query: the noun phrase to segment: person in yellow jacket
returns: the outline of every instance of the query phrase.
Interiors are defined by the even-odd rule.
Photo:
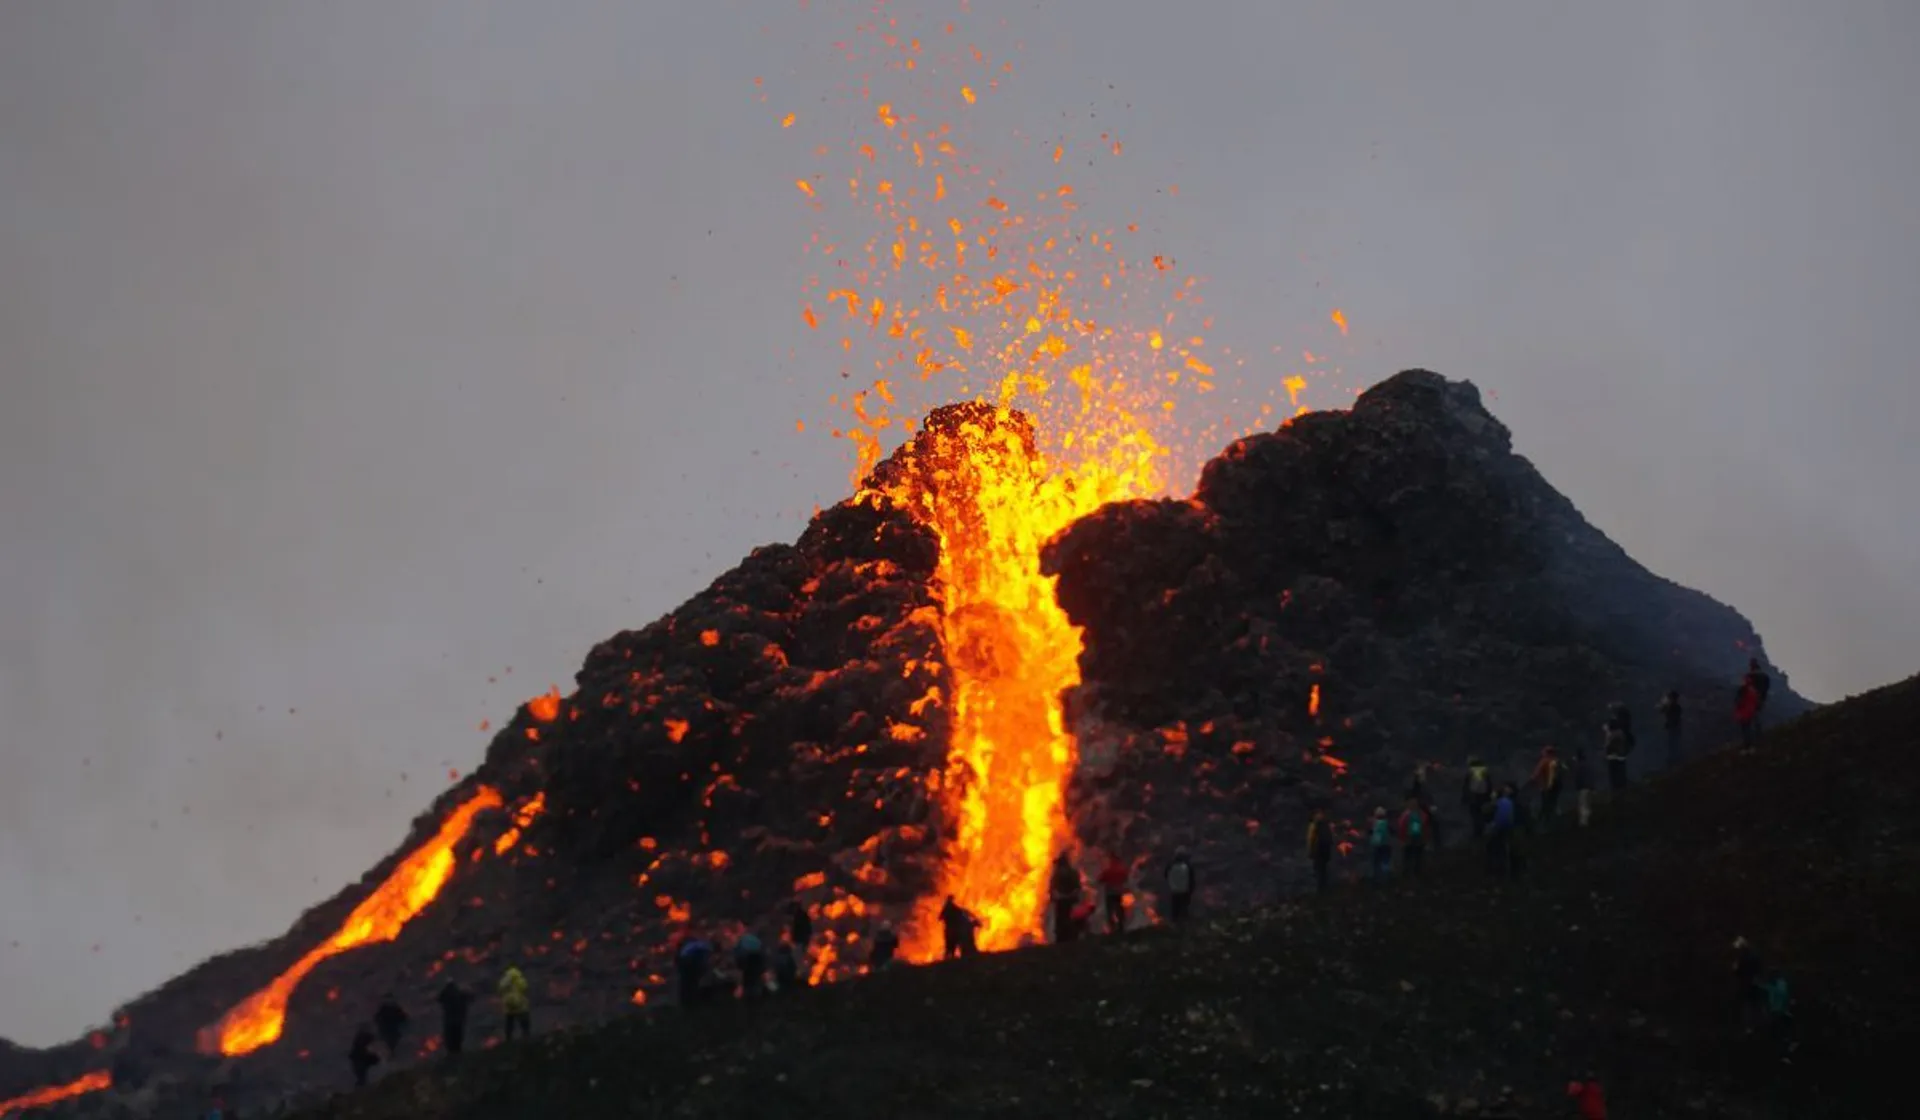
[[[522,972],[510,963],[500,979],[497,990],[505,1022],[505,1039],[511,1041],[516,1035],[516,1028],[521,1036],[530,1036],[530,996],[528,983]]]

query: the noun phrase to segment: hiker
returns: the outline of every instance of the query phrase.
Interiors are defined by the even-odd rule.
[[[883,923],[875,937],[869,960],[869,968],[871,972],[879,972],[888,968],[895,958],[899,944],[898,938],[891,924]]]
[[[1659,703],[1658,710],[1661,715],[1666,747],[1666,766],[1670,769],[1678,766],[1681,760],[1683,743],[1683,709],[1680,694],[1677,690],[1669,690]]]
[[[1577,746],[1572,765],[1576,794],[1576,802],[1578,823],[1583,828],[1589,825],[1592,811],[1592,778],[1586,750]]]
[[[1573,1100],[1581,1120],[1607,1120],[1607,1111],[1604,1091],[1596,1075],[1589,1071],[1583,1077],[1568,1084],[1567,1096]]]
[[[739,992],[741,999],[756,1000],[764,994],[767,960],[763,944],[756,934],[750,930],[743,933],[735,944],[733,951],[734,961],[739,974]]]
[[[1607,764],[1609,788],[1613,793],[1622,790],[1628,785],[1628,757],[1633,747],[1630,717],[1624,704],[1615,703],[1609,716],[1603,725],[1603,747]]]
[[[504,1021],[506,1041],[512,1041],[515,1036],[517,1027],[521,1036],[530,1036],[530,996],[528,981],[516,966],[509,964],[498,983],[497,992],[501,1005]]]
[[[1525,870],[1529,844],[1533,835],[1535,820],[1517,786],[1508,782],[1502,791],[1513,807],[1513,827],[1509,830],[1507,840],[1507,855],[1510,874],[1518,878]]]
[[[801,985],[799,962],[799,956],[790,938],[783,938],[775,948],[773,958],[773,968],[774,984],[777,991],[796,991]]]
[[[1485,835],[1487,869],[1491,874],[1504,875],[1511,873],[1511,848],[1512,834],[1515,824],[1515,804],[1504,787],[1493,802]]]
[[[1108,934],[1118,933],[1124,928],[1126,916],[1126,892],[1130,869],[1117,855],[1110,854],[1098,876],[1105,913]]]
[[[1539,816],[1543,828],[1550,826],[1557,812],[1557,805],[1564,782],[1564,768],[1557,756],[1556,749],[1550,745],[1543,748],[1539,761],[1529,779],[1529,783],[1538,786],[1540,791]]]
[[[374,1022],[379,1036],[386,1048],[389,1058],[397,1058],[397,1048],[410,1018],[407,1013],[398,1003],[390,991],[384,996],[375,1013]]]
[[[1050,882],[1050,893],[1055,919],[1055,943],[1071,941],[1076,933],[1074,918],[1076,908],[1079,904],[1084,890],[1084,883],[1080,872],[1073,864],[1068,851],[1063,849],[1057,856],[1053,864]]]
[[[1307,830],[1306,846],[1309,857],[1313,865],[1317,892],[1324,893],[1328,887],[1330,861],[1334,853],[1333,827],[1326,817],[1325,810],[1316,808],[1313,812]]]
[[[678,983],[678,998],[682,1007],[691,1007],[698,1003],[704,991],[704,980],[710,964],[713,947],[707,940],[690,935],[683,939],[675,955],[675,966]]]
[[[1409,795],[1406,800],[1406,806],[1398,820],[1396,829],[1402,845],[1402,873],[1408,877],[1417,877],[1422,869],[1427,841],[1426,811],[1417,797]]]
[[[1477,755],[1468,759],[1467,772],[1463,780],[1462,791],[1462,802],[1471,823],[1473,835],[1476,839],[1482,837],[1485,828],[1487,807],[1492,794],[1492,783],[1487,768]]]
[[[1791,996],[1784,973],[1771,970],[1759,984],[1766,1020],[1774,1035],[1784,1044],[1789,1052],[1798,1047],[1792,1036],[1793,1021]]]
[[[458,1055],[462,1052],[468,1012],[473,996],[456,981],[449,980],[436,997],[441,1008],[443,1045],[448,1055]]]
[[[789,936],[796,950],[802,952],[809,946],[812,935],[812,920],[809,912],[804,903],[796,900],[790,906]]]
[[[362,1024],[355,1032],[348,1056],[356,1087],[365,1087],[370,1070],[382,1060],[373,1049],[377,1035],[369,1024]]]
[[[1184,921],[1189,911],[1197,880],[1187,847],[1179,846],[1175,851],[1173,859],[1166,869],[1164,877],[1168,888],[1171,918],[1175,923]]]
[[[1392,853],[1391,830],[1385,807],[1376,807],[1373,813],[1369,834],[1372,859],[1372,878],[1377,883],[1384,883],[1390,876],[1392,865]]]
[[[943,956],[948,959],[970,956],[977,952],[976,937],[978,919],[974,914],[959,905],[953,896],[948,895],[938,915],[942,926],[944,943]]]
[[[1753,720],[1754,731],[1756,735],[1764,730],[1763,724],[1764,710],[1769,696],[1771,681],[1770,677],[1762,668],[1757,658],[1750,658],[1748,669],[1743,682],[1753,690],[1756,697]]]
[[[1734,713],[1735,721],[1739,729],[1742,747],[1749,748],[1756,746],[1759,731],[1759,708],[1760,702],[1758,693],[1751,683],[1743,681],[1736,694]]]
[[[1415,765],[1406,792],[1408,796],[1414,798],[1424,805],[1427,799],[1428,771],[1428,763],[1420,762]]]

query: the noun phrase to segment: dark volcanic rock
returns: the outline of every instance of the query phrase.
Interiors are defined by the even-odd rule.
[[[1458,811],[1459,766],[1473,753],[1520,781],[1543,745],[1597,750],[1607,704],[1625,701],[1636,715],[1635,771],[1648,774],[1663,764],[1665,747],[1653,705],[1671,687],[1687,706],[1686,750],[1700,751],[1731,738],[1732,694],[1750,656],[1766,661],[1758,635],[1736,611],[1648,572],[1592,526],[1511,447],[1509,431],[1483,408],[1475,387],[1416,369],[1366,391],[1350,411],[1303,415],[1276,432],[1243,438],[1206,466],[1192,500],[1114,504],[1079,522],[1050,544],[1044,558],[1064,609],[1084,628],[1083,695],[1075,699],[1083,737],[1112,739],[1112,758],[1077,789],[1083,836],[1132,851],[1164,851],[1177,841],[1200,842],[1206,862],[1233,870],[1266,867],[1277,853],[1292,858],[1309,804],[1330,804],[1341,818],[1400,803],[1416,762],[1440,763],[1433,792],[1442,811]],[[1282,879],[1279,870],[1227,877],[1234,900],[1271,893]],[[1777,668],[1769,713],[1780,719],[1806,709]],[[1317,760],[1323,750],[1348,765],[1344,772]]]

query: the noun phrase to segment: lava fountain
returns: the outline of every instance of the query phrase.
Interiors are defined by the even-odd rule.
[[[1025,171],[992,170],[968,147],[966,124],[1012,73],[1011,62],[990,57],[953,22],[916,35],[889,6],[866,7],[854,34],[834,46],[848,59],[871,69],[820,113],[853,133],[813,147],[813,156],[848,160],[798,179],[799,200],[822,220],[807,251],[828,262],[804,282],[800,318],[810,335],[837,342],[842,378],[866,385],[833,400],[849,417],[834,434],[855,444],[863,498],[896,504],[936,532],[942,548],[936,580],[951,687],[947,765],[931,790],[950,826],[936,886],[903,929],[903,955],[924,961],[935,954],[938,904],[950,893],[982,919],[982,948],[1009,949],[1041,929],[1050,859],[1072,837],[1062,797],[1077,757],[1061,694],[1079,683],[1080,634],[1056,603],[1053,580],[1040,572],[1040,551],[1052,536],[1107,502],[1163,494],[1185,466],[1169,451],[1219,446],[1273,416],[1271,403],[1230,421],[1231,403],[1201,410],[1212,421],[1184,429],[1175,417],[1177,401],[1215,392],[1220,356],[1207,356],[1197,283],[1140,241],[1139,223],[1101,227],[1083,217],[1083,193],[1059,173],[1121,156],[1121,141],[1109,131],[1089,140],[1020,138],[1031,159]],[[912,439],[879,471],[886,445],[911,433]],[[939,409],[914,431],[929,404],[956,399],[972,402]],[[790,113],[776,117],[783,133],[807,124]]]
[[[203,1053],[237,1056],[250,1053],[278,1040],[283,1030],[288,1000],[301,981],[323,961],[360,946],[394,940],[404,926],[436,898],[457,867],[454,852],[479,812],[502,807],[504,801],[496,790],[483,786],[446,816],[434,836],[403,859],[383,883],[355,907],[337,931],[265,986],[231,1009],[218,1023],[202,1031],[197,1045]]]
[[[1040,547],[1060,529],[1109,501],[1138,494],[1153,485],[1153,445],[1143,440],[1126,446],[1131,453],[1061,469],[1041,454],[1029,419],[1002,406],[980,403],[939,409],[896,460],[899,470],[878,472],[867,495],[898,504],[935,531],[942,545],[937,580],[951,685],[949,763],[938,786],[954,828],[934,895],[922,900],[902,946],[911,959],[934,955],[935,911],[949,893],[981,918],[980,943],[985,950],[1013,948],[1037,928],[1045,898],[1047,869],[1056,847],[1069,836],[1062,795],[1075,760],[1074,739],[1062,716],[1061,695],[1079,681],[1080,633],[1057,604],[1052,579],[1039,571]]]

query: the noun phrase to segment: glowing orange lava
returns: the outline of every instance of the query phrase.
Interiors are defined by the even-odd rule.
[[[1079,682],[1080,634],[1057,604],[1052,580],[1039,569],[1040,547],[1060,529],[1109,501],[1149,491],[1154,483],[1154,445],[1145,439],[1121,445],[1109,459],[1056,467],[1039,454],[1030,424],[1004,407],[984,404],[950,410],[917,437],[905,461],[909,469],[876,496],[904,507],[936,531],[942,544],[937,580],[941,598],[943,640],[952,680],[949,764],[939,789],[958,830],[948,846],[938,891],[925,899],[906,930],[901,951],[911,960],[934,955],[937,906],[950,893],[981,919],[980,944],[985,950],[1011,948],[1038,929],[1051,857],[1069,834],[1061,796],[1075,760],[1074,741],[1061,713],[1061,693]]]
[[[47,1106],[79,1096],[108,1089],[113,1084],[110,1071],[101,1070],[92,1072],[64,1085],[40,1088],[0,1102],[0,1117]]]
[[[282,1033],[288,1000],[299,983],[321,962],[354,948],[395,939],[404,926],[434,900],[456,869],[453,851],[465,836],[477,814],[504,805],[500,793],[489,787],[483,787],[446,817],[434,837],[406,857],[391,875],[353,910],[338,930],[268,985],[234,1007],[216,1024],[201,1032],[199,1044],[202,1051],[236,1057],[276,1042]]]

